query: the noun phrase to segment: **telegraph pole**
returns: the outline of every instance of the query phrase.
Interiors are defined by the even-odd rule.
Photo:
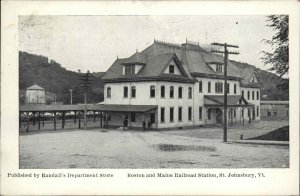
[[[87,92],[89,87],[92,83],[92,79],[91,78],[92,76],[88,70],[87,73],[83,75],[82,74],[80,79],[82,82],[80,86],[84,88],[84,128],[86,131],[87,127]]]
[[[216,53],[220,53],[224,54],[224,89],[224,106],[223,104],[224,110],[224,115],[223,132],[223,142],[227,142],[227,94],[229,89],[227,87],[227,68],[228,58],[228,54],[234,54],[236,55],[240,53],[236,52],[231,52],[226,49],[229,47],[236,48],[240,48],[236,45],[233,45],[225,43],[217,43],[215,42],[210,45],[222,46],[224,47],[224,51],[219,51],[213,50],[210,52]]]

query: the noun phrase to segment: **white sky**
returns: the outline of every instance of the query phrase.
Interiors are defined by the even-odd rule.
[[[95,72],[106,71],[115,60],[118,54],[119,58],[127,57],[134,53],[137,49],[140,51],[153,43],[154,37],[158,40],[181,44],[187,39],[202,44],[208,44],[215,41],[220,42],[224,42],[239,45],[239,49],[240,55],[230,55],[229,58],[251,64],[262,69],[267,69],[260,60],[263,54],[258,54],[263,50],[269,50],[269,47],[260,41],[263,39],[270,39],[274,32],[268,27],[266,27],[266,16],[198,16],[195,15],[191,16],[19,16],[19,36],[20,50],[49,57],[59,63],[64,67],[69,70],[77,71],[79,69],[84,72],[88,70]]]

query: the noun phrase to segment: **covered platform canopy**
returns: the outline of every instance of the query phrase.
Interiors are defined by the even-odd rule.
[[[249,103],[245,100],[245,98],[240,95],[228,95],[227,98],[227,106],[230,107],[249,107],[254,106],[253,104]],[[204,106],[209,107],[223,107],[224,103],[224,95],[204,95]]]
[[[27,133],[29,129],[29,125],[30,117],[33,121],[33,125],[35,125],[36,117],[38,121],[38,129],[40,129],[41,120],[42,118],[42,124],[44,127],[45,113],[50,113],[53,118],[54,122],[54,130],[56,130],[56,122],[57,114],[61,114],[62,124],[63,129],[65,125],[65,115],[69,113],[74,113],[74,122],[76,125],[76,120],[77,118],[79,123],[77,128],[81,128],[81,119],[84,112],[85,111],[89,112],[93,112],[94,123],[95,121],[97,112],[100,119],[100,127],[102,127],[102,121],[103,119],[105,124],[107,118],[106,114],[110,112],[115,112],[128,113],[132,112],[139,113],[146,113],[157,109],[157,105],[134,105],[100,104],[88,104],[86,105],[80,104],[78,105],[23,105],[19,106],[19,110],[20,116],[19,121],[20,127],[22,122],[22,117],[27,119]],[[86,114],[85,117],[86,119]]]
[[[149,111],[157,108],[157,105],[126,105],[106,104],[88,104],[87,106],[87,110],[89,111],[118,112],[147,112]],[[81,111],[85,110],[85,105],[21,105],[19,108],[19,112],[50,112],[77,111]]]

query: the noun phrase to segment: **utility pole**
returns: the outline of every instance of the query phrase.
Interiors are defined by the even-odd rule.
[[[227,142],[227,94],[229,89],[227,87],[227,68],[228,58],[228,54],[234,54],[236,55],[240,53],[236,52],[231,52],[226,49],[229,47],[236,48],[240,48],[236,45],[233,45],[225,43],[217,43],[215,42],[210,45],[222,46],[224,47],[224,51],[219,51],[213,50],[210,52],[216,53],[220,53],[224,54],[224,89],[224,105],[223,103],[224,111],[224,115],[223,132],[223,142]]]
[[[87,127],[87,92],[89,87],[92,83],[92,79],[91,78],[92,76],[88,70],[87,73],[83,75],[80,76],[82,77],[78,80],[80,80],[83,82],[79,85],[84,88],[84,128],[86,131]]]
[[[72,91],[74,90],[70,89],[69,92],[70,90],[70,103],[72,106]]]

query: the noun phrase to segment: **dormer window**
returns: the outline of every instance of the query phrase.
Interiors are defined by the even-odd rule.
[[[169,65],[169,72],[170,74],[174,74],[174,65]]]
[[[125,68],[125,75],[131,75],[135,74],[135,65],[126,65]]]
[[[216,67],[216,72],[223,72],[223,68],[222,64],[217,64]]]

